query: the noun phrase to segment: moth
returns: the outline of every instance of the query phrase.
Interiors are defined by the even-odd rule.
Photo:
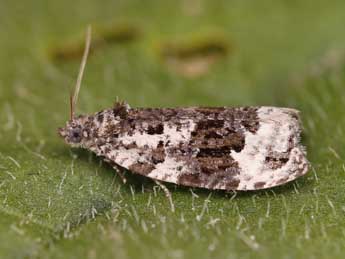
[[[269,188],[287,183],[307,173],[309,164],[306,157],[306,151],[300,142],[301,126],[298,111],[290,108],[268,107],[240,107],[236,108],[226,107],[150,108],[131,108],[126,102],[116,102],[113,107],[90,115],[83,115],[75,116],[74,111],[88,52],[90,45],[90,29],[84,54],[74,94],[71,98],[71,116],[65,127],[59,129],[59,133],[66,143],[72,146],[87,149],[102,157],[116,169],[121,168],[159,181],[173,183],[185,186],[227,190],[255,190]]]

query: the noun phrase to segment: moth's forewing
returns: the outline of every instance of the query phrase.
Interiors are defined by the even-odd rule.
[[[106,158],[131,171],[158,180],[189,186],[213,189],[240,190],[249,190],[262,189],[279,185],[291,181],[307,172],[308,166],[304,147],[300,143],[300,135],[301,129],[297,111],[292,109],[272,107],[244,107],[240,108],[187,108],[165,109],[128,109],[126,113],[122,114],[120,122],[109,133],[108,141],[101,147],[102,153]]]

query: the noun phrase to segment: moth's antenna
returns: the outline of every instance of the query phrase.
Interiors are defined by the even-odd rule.
[[[88,56],[90,48],[91,42],[91,25],[87,26],[86,37],[85,47],[82,59],[80,66],[76,84],[75,87],[73,96],[71,92],[70,99],[70,119],[72,120],[74,116],[75,110],[76,105],[80,88],[83,75]]]

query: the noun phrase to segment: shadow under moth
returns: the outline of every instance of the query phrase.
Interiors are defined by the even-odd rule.
[[[64,138],[65,142],[73,147],[79,147],[87,149],[102,157],[116,169],[123,168],[135,173],[160,181],[173,183],[181,185],[211,189],[236,190],[252,190],[263,189],[280,185],[293,180],[307,173],[309,164],[306,158],[306,151],[300,142],[301,126],[297,110],[289,108],[267,107],[247,107],[231,108],[227,107],[209,108],[196,107],[180,108],[132,108],[124,102],[117,102],[112,108],[101,111],[91,115],[83,115],[75,116],[74,111],[90,44],[91,31],[89,27],[87,35],[86,46],[74,93],[71,97],[71,117],[64,128],[59,129],[60,136]]]

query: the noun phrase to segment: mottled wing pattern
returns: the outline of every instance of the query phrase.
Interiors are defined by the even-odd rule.
[[[307,172],[308,166],[304,149],[300,143],[300,125],[297,111],[292,109],[271,107],[243,107],[241,108],[199,108],[131,109],[114,111],[121,119],[118,124],[107,129],[108,138],[106,143],[103,147],[106,158],[131,171],[154,179],[183,185],[213,189],[242,190],[261,189],[279,185],[292,180]]]

